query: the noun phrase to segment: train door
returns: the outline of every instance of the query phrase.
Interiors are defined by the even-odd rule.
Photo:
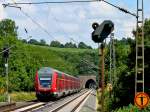
[[[62,90],[62,74],[60,73],[58,73],[59,85],[59,92],[63,91]]]
[[[77,89],[77,79],[75,79],[75,89]]]
[[[62,74],[62,91],[64,91],[65,87],[65,76],[66,75]]]
[[[70,81],[70,77],[66,78],[68,79],[68,90],[70,90],[70,85],[71,87]]]
[[[57,72],[56,75],[57,73],[56,78],[56,82],[57,92],[61,91],[60,90],[59,85],[59,76]]]
[[[51,73],[53,74],[52,77],[52,92],[56,92],[57,90],[57,73],[55,72]]]
[[[70,76],[70,86],[71,84],[70,88],[72,91],[72,78]]]
[[[71,78],[72,82],[72,91],[74,88],[74,82],[73,78]]]
[[[69,79],[67,75],[66,81],[67,91],[69,90]]]

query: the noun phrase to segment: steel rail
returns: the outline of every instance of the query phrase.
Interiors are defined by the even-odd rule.
[[[6,104],[0,105],[0,112],[3,112],[8,111],[16,106],[16,103],[10,103]]]
[[[92,92],[89,92],[77,105],[73,108],[71,112],[75,112],[79,107],[85,100],[91,93]]]
[[[23,104],[19,106],[20,105],[17,106],[16,102],[9,105],[7,106],[6,104],[6,109],[4,109],[0,107],[0,112],[7,112],[14,111],[18,109],[23,108],[28,106],[33,105],[39,102],[32,102],[34,101],[38,101],[36,100],[32,100],[30,101],[24,102],[28,104]]]
[[[57,105],[59,102],[62,102],[72,97],[74,97],[75,96],[75,98],[79,97],[80,95],[78,95],[82,93],[82,94],[88,91],[87,90],[81,90],[79,93],[77,93],[77,95],[74,93],[68,96],[64,97],[60,99],[56,99],[55,102],[52,103],[48,103],[40,108],[37,108],[37,109],[32,110],[31,112],[43,112],[44,110],[49,110],[49,112],[52,112],[55,111],[56,109],[50,110],[51,107],[55,108],[55,104]],[[57,106],[56,106],[57,109]],[[75,95],[76,95],[76,96]]]
[[[71,103],[73,101],[74,101],[79,97],[83,96],[84,95],[88,92],[89,92],[87,96],[86,94],[86,97],[91,93],[88,91],[84,91],[82,94],[78,95],[74,98],[70,100],[67,102],[66,102],[60,106],[55,109],[50,111],[51,112],[57,112],[63,108],[64,107]],[[71,111],[72,112],[75,110],[76,110],[76,109],[78,105]],[[82,103],[81,101],[80,103]],[[79,105],[80,105],[80,104],[79,103]]]

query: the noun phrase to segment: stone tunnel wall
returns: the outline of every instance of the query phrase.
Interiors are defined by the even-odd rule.
[[[87,81],[91,79],[95,81],[96,84],[96,76],[94,75],[82,75],[84,76],[80,75],[82,76],[77,76],[79,77],[81,82],[82,88],[85,88],[85,85]]]

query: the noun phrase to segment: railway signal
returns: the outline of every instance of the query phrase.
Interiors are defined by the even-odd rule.
[[[8,57],[9,59],[9,49],[6,45],[3,49],[4,53],[3,51],[3,58],[7,59]]]
[[[102,112],[104,112],[104,89],[105,85],[104,78],[104,47],[105,47],[103,42],[114,29],[114,23],[110,20],[105,20],[104,22],[99,25],[98,23],[93,23],[92,26],[94,30],[92,33],[92,40],[96,43],[101,43],[101,47],[99,48],[101,48],[99,52],[101,51],[101,53],[100,57],[102,60],[102,66],[100,66],[102,71],[99,71],[99,75],[101,75],[101,84],[98,85],[102,85],[102,91],[101,98]]]
[[[9,53],[9,49],[12,48],[7,46],[9,45],[6,44],[3,49],[3,58],[5,63],[5,67],[6,81],[6,93],[8,102],[10,102],[10,98],[8,90],[8,81],[9,83],[8,74],[8,63]]]
[[[94,30],[92,33],[92,40],[96,43],[101,43],[105,40],[103,39],[106,39],[110,33],[114,30],[114,23],[113,22],[109,20],[105,20],[104,22],[99,25],[98,23],[93,23],[92,26]]]

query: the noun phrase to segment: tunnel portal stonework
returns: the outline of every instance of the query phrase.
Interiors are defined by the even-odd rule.
[[[96,85],[96,76],[94,75],[81,75],[79,76],[78,76],[81,82],[82,88],[85,88],[86,87],[86,83],[91,80],[93,80],[93,83],[94,81]]]

